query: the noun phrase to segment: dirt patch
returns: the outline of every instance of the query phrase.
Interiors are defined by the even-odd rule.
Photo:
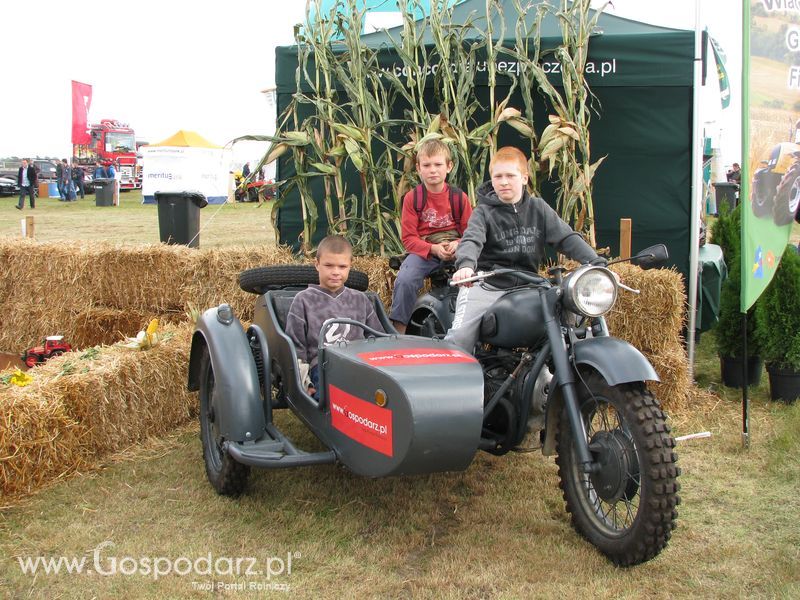
[[[27,366],[20,359],[19,355],[8,353],[0,353],[0,371],[10,369],[18,368],[23,371],[27,371]]]

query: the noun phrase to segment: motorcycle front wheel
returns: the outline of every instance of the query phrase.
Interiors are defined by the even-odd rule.
[[[680,472],[674,450],[675,443],[658,402],[642,383],[611,386],[595,371],[577,382],[581,414],[591,454],[600,467],[598,471],[590,474],[583,471],[575,452],[573,436],[566,413],[562,414],[557,442],[557,460],[561,489],[574,528],[617,565],[630,566],[644,562],[656,556],[666,545],[676,524],[679,486],[677,479]]]

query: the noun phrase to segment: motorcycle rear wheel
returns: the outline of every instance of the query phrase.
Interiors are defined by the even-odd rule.
[[[587,474],[582,471],[574,449],[573,435],[566,414],[562,415],[557,445],[560,486],[574,528],[618,566],[632,566],[652,559],[665,547],[676,525],[680,471],[676,464],[675,443],[658,402],[641,383],[610,386],[598,373],[584,374],[585,386],[578,382],[580,408],[592,455],[601,465],[600,472]]]

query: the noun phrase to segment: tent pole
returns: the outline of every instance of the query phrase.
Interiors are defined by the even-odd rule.
[[[690,257],[688,289],[689,317],[688,322],[687,341],[689,372],[693,378],[694,368],[695,337],[698,279],[700,213],[702,190],[702,137],[700,113],[700,95],[702,83],[702,33],[700,23],[700,9],[699,0],[695,0],[695,41],[693,87],[693,119],[691,143],[692,177],[690,211]]]

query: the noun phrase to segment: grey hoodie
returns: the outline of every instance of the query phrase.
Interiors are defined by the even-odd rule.
[[[514,204],[507,204],[498,198],[491,182],[487,180],[477,190],[478,204],[474,210],[464,234],[456,250],[456,268],[470,267],[474,270],[491,270],[497,268],[517,268],[532,272],[538,270],[545,256],[545,244],[578,262],[606,265],[605,259],[599,257],[580,235],[570,228],[543,199],[530,196],[524,189],[521,200]],[[502,282],[499,277],[492,279],[492,286],[505,287],[517,283],[507,278]]]

